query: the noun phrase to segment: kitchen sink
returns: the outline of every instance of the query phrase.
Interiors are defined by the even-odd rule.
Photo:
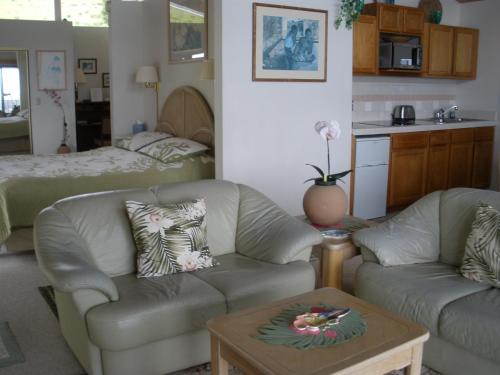
[[[443,120],[444,125],[445,124],[452,124],[466,122],[475,122],[486,121],[481,119],[465,118],[455,118],[449,119],[451,118],[447,118]],[[439,121],[433,118],[425,118],[427,119],[415,120],[418,122],[424,122],[439,125],[440,123]]]

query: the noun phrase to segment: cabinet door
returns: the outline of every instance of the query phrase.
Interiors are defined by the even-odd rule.
[[[429,193],[438,190],[446,190],[448,186],[448,175],[450,151],[450,133],[447,131],[438,131],[430,133],[430,145],[428,155],[427,182],[427,188],[426,192]]]
[[[377,74],[378,69],[378,32],[377,28],[376,17],[363,15],[359,17],[358,22],[354,22],[353,31],[353,73],[364,74]]]
[[[477,29],[461,28],[454,28],[454,52],[453,75],[457,77],[474,79],[476,76],[478,45],[478,36],[479,32]]]
[[[424,12],[419,9],[403,8],[403,31],[407,33],[417,34],[421,34],[423,32],[424,22]]]
[[[425,195],[426,191],[427,157],[427,143],[428,133],[409,133],[405,134],[396,134],[392,136],[388,201],[388,206],[391,208],[408,205]]]
[[[401,32],[403,29],[403,19],[402,10],[400,7],[393,5],[380,5],[378,13],[379,21],[379,30],[389,32]]]
[[[461,129],[450,131],[451,135],[451,141],[450,154],[449,169],[448,188],[459,187],[471,187],[472,183],[472,173],[474,144],[474,129]]]
[[[478,128],[474,129],[474,151],[473,162],[472,183],[472,187],[477,188],[489,188],[491,181],[491,176],[493,157],[494,127],[486,127],[484,128]]]
[[[449,26],[438,25],[434,24],[425,24],[424,51],[424,73],[429,76],[451,76],[452,72],[453,52],[453,28]]]

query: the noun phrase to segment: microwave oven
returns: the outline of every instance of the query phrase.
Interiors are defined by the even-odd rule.
[[[396,69],[417,70],[421,70],[422,51],[421,47],[418,45],[406,43],[388,42],[380,42],[379,59],[379,67],[382,69]]]

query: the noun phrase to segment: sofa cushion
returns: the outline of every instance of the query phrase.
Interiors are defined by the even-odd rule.
[[[306,261],[297,261],[284,265],[273,264],[257,260],[238,254],[227,254],[216,258],[220,263],[217,267],[196,271],[191,274],[205,281],[224,294],[227,300],[228,310],[230,312],[249,307],[253,307],[279,299],[297,295],[314,289],[315,277],[314,268]]]
[[[461,265],[465,249],[467,238],[471,230],[478,204],[482,202],[490,205],[500,211],[500,192],[485,190],[462,188],[451,189],[442,193],[440,203],[440,261],[457,267]]]
[[[206,238],[206,207],[204,199],[193,200],[159,206],[132,201],[126,201],[126,205],[138,251],[137,262],[137,277],[156,277],[179,272],[186,272],[211,267],[216,264],[209,250]]]
[[[472,230],[467,240],[465,252],[462,265],[460,270],[463,276],[475,281],[484,282],[496,287],[500,288],[500,213],[495,209],[487,205],[481,204],[477,210],[476,216],[472,226]]]
[[[212,255],[220,255],[235,252],[235,243],[237,222],[240,197],[238,185],[227,181],[216,180],[202,181],[204,180],[187,183],[178,183],[162,185],[155,188],[155,193],[160,204],[171,203],[182,201],[204,198],[206,203],[207,211],[207,239]]]
[[[146,279],[138,279],[132,274],[117,277],[113,279],[119,292],[120,298],[117,302],[103,304],[92,308],[86,316],[90,340],[97,346],[105,350],[118,351],[138,346],[204,328],[207,320],[215,316],[226,313],[226,302],[224,296],[218,291],[200,279],[195,277],[190,273],[179,273],[158,278]]]
[[[467,349],[481,357],[489,359],[500,364],[500,289],[489,288],[488,290],[476,293],[457,300],[447,305],[443,310],[440,318],[439,331],[440,336],[460,347]]]
[[[460,298],[489,288],[489,286],[468,280],[457,273],[455,267],[441,263],[431,263],[390,267],[384,267],[376,263],[368,262],[362,264],[358,269],[356,276],[355,291],[357,296],[370,302],[404,316],[427,327],[432,334],[438,335],[438,328],[439,316],[443,308],[448,304]]]

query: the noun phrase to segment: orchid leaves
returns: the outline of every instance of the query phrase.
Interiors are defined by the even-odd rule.
[[[312,167],[319,173],[321,177],[314,178],[310,178],[304,181],[304,183],[311,181],[315,181],[316,184],[321,185],[332,185],[336,184],[336,180],[340,180],[343,182],[345,182],[340,179],[345,176],[352,171],[350,170],[338,173],[326,175],[324,172],[321,168],[311,164],[305,164]]]

